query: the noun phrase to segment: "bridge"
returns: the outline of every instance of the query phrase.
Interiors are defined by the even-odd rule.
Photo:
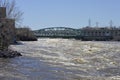
[[[74,38],[79,35],[80,35],[80,30],[66,27],[53,27],[49,28],[46,28],[38,30],[35,30],[34,32],[35,36],[39,37],[43,37],[56,38]]]
[[[33,31],[35,35],[35,36],[40,37],[55,38],[73,38],[83,40],[97,40],[101,41],[102,39],[102,41],[107,40],[119,40],[120,42],[120,29],[118,28],[95,28],[87,27],[79,29],[75,29],[66,27],[53,27],[49,28],[46,28],[34,31]]]

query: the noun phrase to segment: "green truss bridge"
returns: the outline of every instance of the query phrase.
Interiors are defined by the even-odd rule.
[[[38,30],[33,31],[35,36],[40,37],[54,38],[75,38],[75,37],[80,35],[80,30],[66,27],[53,27],[49,28],[46,28]]]

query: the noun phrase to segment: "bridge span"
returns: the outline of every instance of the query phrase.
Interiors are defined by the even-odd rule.
[[[79,35],[80,35],[80,30],[66,27],[53,27],[49,28],[46,28],[38,30],[35,30],[34,32],[35,36],[39,37],[43,37],[56,38],[74,38]]]
[[[90,41],[93,40],[101,41],[114,40],[120,41],[120,28],[105,28],[107,27],[101,28],[103,27],[99,28],[87,27],[79,29],[75,29],[66,27],[52,27],[50,28],[46,28],[34,31],[35,36],[40,37],[55,38],[72,38],[84,40]]]

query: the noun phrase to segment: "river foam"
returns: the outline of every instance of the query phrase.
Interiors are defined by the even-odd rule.
[[[20,52],[21,52],[24,57],[32,58],[34,63],[34,58],[37,62],[35,63],[39,63],[39,61],[43,63],[47,64],[47,66],[51,66],[49,67],[51,68],[47,70],[52,72],[46,73],[43,73],[49,75],[50,73],[54,73],[50,75],[54,77],[51,77],[49,76],[50,79],[44,79],[43,77],[43,80],[54,80],[55,74],[56,74],[57,78],[56,76],[55,80],[59,80],[63,79],[68,80],[89,80],[87,79],[94,80],[104,80],[102,79],[109,80],[120,80],[120,57],[120,43],[118,42],[105,42],[87,41],[82,41],[71,39],[72,40],[64,39],[38,39],[38,41],[32,42],[20,42],[24,45],[11,45],[10,47]],[[37,64],[36,64],[33,65],[37,65],[33,67],[35,67],[39,69],[38,70],[42,67],[38,67]],[[28,64],[26,68],[29,67]],[[30,67],[32,64],[30,65],[29,63]],[[51,69],[52,67],[52,71],[50,69]],[[61,76],[65,75],[64,76],[64,77]],[[26,64],[25,62],[24,64]],[[37,78],[36,80],[38,80]],[[28,71],[29,73],[29,70]]]

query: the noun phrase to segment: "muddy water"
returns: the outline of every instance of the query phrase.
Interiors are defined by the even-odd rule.
[[[118,42],[100,42],[90,41],[86,42],[77,40],[59,39],[39,39],[38,41],[34,42],[21,42],[21,44],[19,45],[11,45],[10,48],[11,48],[18,51],[22,53],[23,56],[12,59],[0,59],[0,80],[120,80],[120,43]]]

